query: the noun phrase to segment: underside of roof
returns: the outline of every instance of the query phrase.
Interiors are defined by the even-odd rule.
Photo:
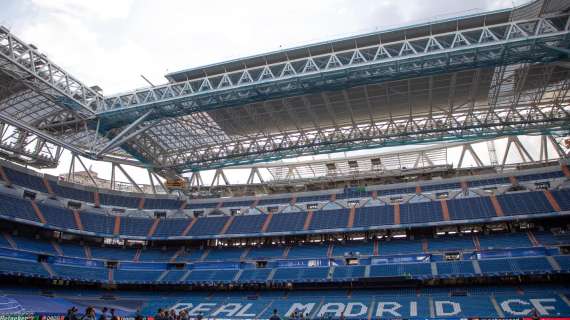
[[[103,97],[98,91],[83,84],[4,28],[0,28],[0,121],[2,125],[1,157],[40,167],[55,167],[63,148],[89,158],[143,166],[165,175],[172,176],[184,172],[261,162],[306,155],[417,143],[485,138],[515,134],[566,134],[570,122],[568,93],[570,77],[567,59],[570,52],[569,3],[559,0],[536,1],[522,7],[420,24],[275,52],[168,74],[169,84]]]

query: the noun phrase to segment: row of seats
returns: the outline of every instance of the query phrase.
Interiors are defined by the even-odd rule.
[[[208,319],[270,319],[275,308],[282,318],[290,318],[294,311],[301,311],[311,319],[338,319],[342,317],[346,319],[421,319],[446,318],[450,319],[487,318],[497,319],[510,318],[531,318],[535,311],[544,318],[560,318],[570,314],[570,307],[567,302],[568,291],[560,285],[549,283],[540,286],[504,286],[434,287],[426,286],[380,289],[328,289],[251,291],[247,290],[217,291],[182,291],[176,292],[154,291],[128,291],[114,290],[101,295],[101,291],[90,289],[64,289],[50,288],[50,296],[23,288],[4,288],[0,293],[0,303],[3,313],[7,313],[64,314],[71,305],[115,306],[118,317],[132,318],[136,313],[148,317],[155,315],[158,308],[169,309],[174,307],[187,308],[192,318],[199,314]]]
[[[342,257],[348,255],[371,256],[375,255],[384,256],[407,254],[432,253],[461,251],[468,253],[476,250],[475,242],[478,241],[480,249],[486,250],[499,249],[528,248],[533,247],[533,243],[527,233],[500,233],[487,235],[481,234],[475,237],[471,235],[457,236],[443,236],[434,238],[390,240],[378,240],[376,250],[374,241],[358,241],[330,244],[310,244],[287,246],[270,246],[227,248],[213,248],[206,250],[195,248],[188,248],[184,250],[175,247],[165,248],[147,248],[140,250],[123,248],[89,246],[90,256],[96,259],[130,261],[169,261],[174,259],[180,262],[203,260],[208,261],[249,260],[258,260],[284,258],[293,259],[336,257]],[[43,240],[12,236],[12,239],[18,249],[29,251],[54,255],[59,255],[56,245],[60,248],[64,256],[86,258],[85,248],[79,244],[67,243],[58,244]],[[570,244],[570,237],[561,238],[549,232],[537,232],[538,244],[553,245]],[[4,236],[0,236],[0,247],[12,247]]]
[[[160,219],[152,236],[157,237],[182,236],[207,237],[224,233],[228,235],[237,234],[253,234],[263,232],[276,233],[296,231],[346,229],[351,223],[353,228],[367,228],[388,225],[395,225],[399,219],[399,224],[420,224],[448,220],[486,219],[500,215],[511,216],[556,212],[547,196],[542,192],[524,192],[495,196],[502,212],[497,213],[490,197],[480,197],[446,200],[446,207],[439,201],[432,201],[398,204],[397,208],[393,205],[356,208],[352,218],[350,209],[338,209],[309,212],[287,212],[272,214],[271,219],[267,214],[235,216],[231,218],[227,216],[203,217],[194,222],[189,218]],[[32,221],[40,222],[38,217],[30,201],[12,197],[7,195],[0,195],[0,215]],[[79,212],[79,218],[85,231],[108,235],[115,233],[116,217],[88,211]],[[38,207],[49,225],[66,229],[78,229],[72,210],[46,205],[39,203]],[[120,218],[118,233],[125,236],[146,237],[150,235],[155,219],[129,216]],[[570,189],[550,191],[561,210],[570,210]]]
[[[109,269],[99,265],[76,265],[59,262],[42,265],[35,260],[17,259],[4,257],[0,257],[0,274],[60,278],[72,280],[82,280],[100,282],[106,282],[111,279],[118,283],[149,283],[160,282],[175,283],[264,282],[268,281],[281,282],[321,282],[334,280],[343,281],[352,281],[363,278],[399,278],[424,279],[454,277],[501,276],[539,274],[570,273],[570,256],[553,256],[554,264],[548,261],[547,257],[532,257],[500,259],[489,259],[466,261],[400,263],[373,265],[367,266],[334,266],[261,268],[257,269],[163,269],[165,265],[157,265],[153,268],[146,265],[142,268],[136,264],[128,264],[122,265],[117,269]]]
[[[184,204],[182,201],[173,199],[160,199],[144,197],[125,196],[103,192],[99,192],[99,202],[104,205],[134,208],[138,208],[141,203],[141,198],[144,198],[143,209],[165,209],[173,210],[181,208]],[[3,167],[7,179],[13,184],[45,193],[49,193],[43,178],[7,167]],[[371,197],[373,192],[380,196],[388,196],[400,194],[413,194],[417,191],[415,187],[405,187],[373,191],[367,191],[360,188],[345,188],[343,192],[334,195],[338,199]],[[95,197],[93,192],[58,184],[56,181],[47,180],[52,192],[59,196],[70,199],[91,203],[95,203]],[[187,205],[187,209],[201,209],[214,208],[220,205],[224,207],[249,207],[256,201],[252,200],[221,200],[212,202],[200,202]],[[562,170],[544,173],[521,175],[516,178],[520,181],[534,181],[549,180],[564,177]],[[492,185],[506,185],[511,183],[507,177],[471,181],[467,184],[473,187],[480,187]],[[421,186],[422,191],[430,192],[440,190],[460,190],[462,185],[458,182]],[[326,195],[300,196],[296,198],[296,203],[328,201],[333,195],[325,194]],[[293,197],[289,197],[260,199],[258,205],[277,205],[290,203]]]

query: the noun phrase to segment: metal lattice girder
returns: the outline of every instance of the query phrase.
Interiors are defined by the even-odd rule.
[[[91,114],[101,108],[103,101],[103,96],[88,87],[70,75],[60,67],[53,63],[44,55],[40,53],[30,45],[22,41],[13,35],[4,27],[0,27],[0,68],[18,80],[25,80],[34,90],[52,98],[55,103],[74,109],[81,113]]]
[[[535,134],[551,132],[568,132],[570,128],[570,105],[530,106],[480,111],[474,110],[435,113],[428,117],[416,116],[398,119],[391,119],[384,121],[349,127],[323,129],[310,132],[263,136],[256,139],[238,141],[232,144],[194,149],[187,153],[170,154],[166,158],[165,168],[176,168],[182,171],[237,165],[249,163],[278,160],[284,158],[312,154],[326,153],[409,144],[487,138],[518,134]]]
[[[60,146],[52,143],[43,138],[38,136],[33,133],[21,128],[13,126],[8,123],[0,121],[0,157],[25,165],[32,165],[39,168],[54,168],[58,166],[59,160],[64,149]]]
[[[312,90],[325,90],[397,79],[411,76],[496,65],[504,65],[527,61],[545,62],[558,60],[561,54],[546,47],[548,46],[568,48],[568,14],[498,24],[402,40],[307,57],[226,73],[138,90],[105,98],[105,106],[100,115],[112,126],[126,123],[139,116],[142,110],[155,109],[155,117],[175,116],[280,97],[303,94]]]

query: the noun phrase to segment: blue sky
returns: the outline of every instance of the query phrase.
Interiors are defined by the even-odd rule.
[[[522,4],[525,0],[382,0],[297,0],[277,1],[259,0],[227,1],[217,0],[201,1],[183,0],[177,1],[125,0],[0,0],[0,23],[22,39],[35,45],[53,61],[88,85],[99,85],[107,95],[148,85],[139,75],[143,75],[155,84],[165,83],[164,75],[169,72],[297,45],[445,17],[511,7]],[[52,174],[66,172],[69,161],[67,155],[58,169],[47,171]],[[94,168],[105,177],[110,172],[101,165],[94,164]]]

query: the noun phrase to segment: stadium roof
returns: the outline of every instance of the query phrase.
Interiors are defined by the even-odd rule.
[[[169,74],[167,84],[104,97],[96,89],[86,86],[4,28],[0,29],[0,120],[10,129],[10,140],[3,139],[0,148],[4,157],[38,166],[54,166],[63,147],[86,157],[139,165],[169,176],[183,172],[260,162],[305,155],[426,142],[474,139],[525,133],[566,133],[570,122],[567,91],[570,81],[566,60],[570,51],[569,3],[562,0],[540,0],[518,8],[453,18],[300,47]]]

